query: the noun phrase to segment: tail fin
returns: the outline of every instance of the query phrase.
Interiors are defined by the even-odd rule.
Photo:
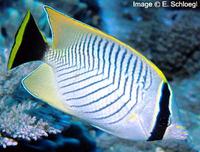
[[[167,129],[165,135],[164,134],[164,139],[174,139],[183,140],[187,139],[188,135],[188,133],[184,127],[180,125],[176,124],[171,124]]]
[[[22,64],[31,61],[40,60],[43,58],[44,54],[47,49],[47,44],[45,39],[40,31],[37,26],[32,15],[31,15],[30,11],[28,11],[21,24],[17,32],[15,37],[15,41],[12,48],[9,58],[7,67],[8,69],[9,70]]]

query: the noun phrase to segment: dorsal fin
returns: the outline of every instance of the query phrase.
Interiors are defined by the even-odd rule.
[[[22,83],[24,87],[29,93],[35,97],[44,101],[50,105],[69,114],[72,114],[70,110],[68,109],[66,105],[63,104],[57,92],[55,78],[54,79],[54,74],[52,68],[48,65],[44,63],[35,70],[29,75],[22,80]]]
[[[74,23],[73,19],[60,13],[61,12],[56,11],[53,9],[47,6],[45,6],[45,9],[47,13],[51,29],[53,37],[53,43],[52,47],[56,49],[62,49],[69,45],[75,41],[76,37],[78,34],[81,35],[81,33],[84,33],[83,29],[79,28],[80,26],[75,25],[71,24]]]
[[[99,30],[81,22],[63,14],[59,12],[48,6],[46,6],[44,7],[47,13],[51,28],[53,35],[53,48],[60,49],[66,48],[66,46],[75,40],[77,35],[82,35],[80,34],[88,33],[92,34],[97,35],[115,42],[121,45],[130,50],[136,55],[147,62],[158,74],[164,82],[167,82],[167,80],[161,70],[156,66],[149,60],[140,53],[131,47],[111,36]]]

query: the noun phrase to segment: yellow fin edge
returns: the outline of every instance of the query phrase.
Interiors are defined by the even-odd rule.
[[[25,28],[27,24],[30,17],[30,10],[28,10],[24,18],[23,22],[22,22],[20,27],[17,33],[17,35],[15,39],[15,42],[12,48],[8,63],[8,67],[7,67],[9,71],[11,69],[16,55],[22,41],[24,30],[25,32]]]
[[[63,15],[68,22],[73,25],[83,28],[83,30],[87,30],[86,29],[98,35],[100,35],[117,43],[132,51],[135,54],[145,61],[157,72],[161,79],[165,82],[167,82],[167,80],[165,76],[161,70],[152,62],[144,56],[139,52],[132,48],[132,47],[117,39],[113,36],[107,34],[103,32],[98,29],[88,25],[82,22],[72,18],[50,7],[45,5],[44,7],[48,15],[51,11],[59,13],[61,15]],[[51,23],[50,24],[51,26]]]

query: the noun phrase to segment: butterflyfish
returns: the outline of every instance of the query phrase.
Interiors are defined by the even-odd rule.
[[[8,61],[8,71],[22,64],[32,61],[42,61],[40,66],[22,80],[23,86],[31,95],[68,114],[81,119],[98,128],[106,132],[121,138],[132,140],[145,140],[150,141],[166,139],[186,139],[187,133],[180,123],[177,117],[177,109],[174,104],[172,91],[166,78],[158,67],[140,53],[131,47],[111,36],[97,29],[83,23],[59,12],[48,6],[44,6],[48,19],[52,34],[52,42],[48,43],[45,37],[39,29],[30,11],[27,12],[16,34],[14,43]]]

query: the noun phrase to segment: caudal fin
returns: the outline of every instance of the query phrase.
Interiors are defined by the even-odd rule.
[[[37,26],[32,15],[31,15],[30,11],[28,11],[21,24],[16,34],[15,39],[9,58],[7,67],[8,69],[9,70],[22,64],[28,62],[33,61],[40,60],[43,58],[44,54],[47,49],[47,44],[45,39],[40,31]]]
[[[164,136],[164,139],[174,139],[183,140],[187,139],[188,135],[187,131],[186,130],[183,126],[177,124],[173,124],[168,127]]]

